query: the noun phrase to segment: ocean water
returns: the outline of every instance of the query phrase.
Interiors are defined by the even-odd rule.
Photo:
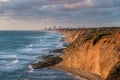
[[[35,63],[39,61],[41,61],[40,56],[45,55],[54,54],[56,53],[49,53],[50,50],[57,49],[65,47],[62,45],[65,43],[60,41],[62,36],[58,33],[53,32],[39,31],[0,31],[0,80],[35,80],[74,80],[73,76],[61,71],[53,69],[46,69],[48,68],[40,69],[35,69],[37,70],[32,69],[31,65],[29,64]]]

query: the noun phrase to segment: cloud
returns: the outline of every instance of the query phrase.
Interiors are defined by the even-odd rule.
[[[65,4],[65,8],[70,9],[78,9],[76,10],[80,9],[91,8],[107,8],[116,7],[120,7],[120,0],[85,0],[81,2],[71,3]]]
[[[84,9],[99,8],[109,8],[116,7],[120,7],[120,0],[7,0],[9,1],[1,2],[2,9],[3,7],[5,11],[6,10],[17,10],[15,11],[22,10],[28,10],[36,8],[38,8],[47,9],[45,8],[51,9],[66,10],[75,10]]]
[[[120,0],[11,0],[5,1],[1,0],[0,3],[0,17],[7,17],[6,21],[11,21],[15,22],[19,21],[24,22],[29,22],[35,24],[33,23],[37,22],[41,24],[52,25],[56,24],[61,25],[84,25],[98,25],[117,24],[117,26],[119,21],[120,21],[119,13],[120,15]]]
[[[95,7],[97,7],[107,8],[112,7],[120,7],[120,5],[115,4],[118,3],[120,3],[120,1],[116,0],[93,0],[94,5],[95,3]]]
[[[89,8],[94,7],[94,5],[92,1],[90,0],[85,0],[81,2],[73,3],[65,4],[64,7],[70,9],[76,9]]]
[[[8,0],[10,1],[2,2],[1,1],[1,5],[4,10],[26,10],[31,8],[31,5],[28,4],[26,0]]]
[[[0,0],[0,2],[5,2],[10,0]]]

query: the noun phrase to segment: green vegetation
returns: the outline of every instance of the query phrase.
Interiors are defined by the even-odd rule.
[[[90,34],[86,36],[85,36],[83,41],[84,43],[94,38],[95,37],[91,34]]]
[[[106,30],[108,31],[101,29],[96,30],[98,29],[96,29],[91,30],[90,32],[83,35],[83,43],[87,42],[88,41],[93,39],[93,45],[94,45],[99,41],[101,41],[99,40],[105,36],[109,36],[108,35],[110,36],[112,31],[110,30]],[[78,37],[81,38],[82,38],[82,36]]]
[[[98,34],[97,36],[93,41],[93,45],[94,45],[99,41],[101,41],[99,40],[105,36],[112,35],[109,33],[100,33],[102,34]]]

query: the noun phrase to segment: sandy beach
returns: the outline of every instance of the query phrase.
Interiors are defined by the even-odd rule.
[[[66,67],[61,65],[58,65],[50,67],[52,68],[64,71],[70,73],[74,76],[79,76],[80,77],[79,80],[105,80],[103,79],[98,75],[85,71],[77,69]]]

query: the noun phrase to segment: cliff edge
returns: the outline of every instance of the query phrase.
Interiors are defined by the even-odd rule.
[[[64,55],[62,55],[63,61],[59,64],[56,66],[63,66],[68,67],[73,69],[73,68],[78,70],[82,70],[101,76],[103,79],[108,80],[120,80],[120,28],[89,28],[85,29],[59,29],[54,31],[60,32],[67,36],[67,38],[66,40],[70,43],[64,51]]]

